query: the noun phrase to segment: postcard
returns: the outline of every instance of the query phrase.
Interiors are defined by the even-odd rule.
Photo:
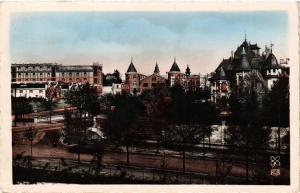
[[[1,84],[1,191],[6,192],[188,192],[299,192],[299,71],[298,4],[294,2],[153,2],[101,2],[1,2],[1,13]]]

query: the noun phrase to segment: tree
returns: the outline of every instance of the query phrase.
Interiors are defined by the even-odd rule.
[[[174,141],[179,144],[180,149],[182,152],[182,170],[184,174],[186,170],[186,150],[188,146],[188,145],[198,143],[203,139],[203,134],[201,130],[199,125],[193,124],[174,124],[169,126],[168,133],[169,137]]]
[[[73,113],[75,117],[71,119],[72,121],[72,127],[76,128],[76,135],[71,136],[77,140],[78,146],[78,161],[80,161],[80,150],[82,145],[87,142],[87,129],[91,120],[94,116],[100,112],[100,104],[99,102],[96,88],[92,86],[88,83],[74,87],[66,93],[65,98],[67,103],[77,108],[78,114],[77,116],[74,111]],[[89,119],[86,119],[88,115]]]
[[[135,130],[135,124],[137,119],[139,115],[143,110],[143,106],[137,97],[124,94],[120,95],[116,95],[112,101],[112,105],[114,106],[113,110],[108,113],[108,127],[104,131],[105,135],[110,139],[119,141],[126,146],[126,155],[127,165],[129,165],[129,146],[134,143],[134,142],[137,137]]]
[[[277,132],[277,144],[278,152],[280,152],[281,146],[281,136],[280,131],[281,127],[289,127],[290,116],[289,113],[289,78],[287,77],[282,77],[277,81],[276,81],[270,91],[265,97],[263,103],[264,110],[262,114],[263,120],[265,122],[270,126],[276,126],[278,127]]]
[[[103,80],[103,85],[106,86],[110,86],[114,83],[118,83],[116,84],[122,83],[122,78],[121,80],[120,72],[118,70],[114,70],[114,72],[112,73],[108,73],[104,75]]]
[[[254,155],[256,160],[257,149],[259,149],[268,147],[268,144],[270,136],[270,131],[269,127],[266,127],[266,122],[263,121],[264,117],[261,115],[264,109],[261,104],[261,96],[265,91],[265,87],[262,83],[260,76],[255,72],[250,72],[241,82],[236,88],[234,93],[231,97],[229,102],[230,106],[231,114],[229,118],[229,123],[231,124],[225,132],[225,141],[229,146],[230,149],[234,151],[236,147],[243,150],[241,151],[246,154],[246,177],[248,181],[249,175],[249,164],[250,154]],[[249,154],[249,150],[253,151]],[[259,87],[256,85],[260,85]]]
[[[52,98],[48,98],[44,100],[41,103],[41,107],[48,111],[49,111],[49,123],[51,123],[52,114],[54,109],[55,109],[56,106],[57,108],[57,101],[56,101]]]
[[[84,132],[84,136],[86,140],[86,130],[88,126],[88,122],[91,121],[92,118],[99,113],[100,113],[100,103],[98,99],[97,89],[89,84],[90,83],[85,83],[87,84],[79,85],[67,92],[65,96],[66,102],[67,103],[75,107],[76,107],[79,112],[80,127]],[[89,120],[86,119],[88,114]]]
[[[30,167],[31,165],[33,154],[33,141],[35,136],[37,132],[33,129],[32,124],[28,129],[25,134],[25,136],[30,142]]]
[[[24,114],[33,113],[32,106],[29,102],[29,100],[24,97],[12,97],[12,112],[15,116],[14,124],[16,127],[16,123],[20,117],[23,119]],[[24,124],[24,119],[23,122]]]

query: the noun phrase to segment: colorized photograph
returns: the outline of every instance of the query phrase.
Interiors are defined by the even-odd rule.
[[[291,57],[288,26],[289,16],[286,11],[175,11],[145,11],[19,12],[13,13],[10,19],[9,38],[11,80],[12,170],[13,184],[61,183],[67,184],[167,184],[290,185],[290,64]]]

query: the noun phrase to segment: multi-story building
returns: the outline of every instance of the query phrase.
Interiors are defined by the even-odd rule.
[[[187,64],[186,73],[182,73],[176,61],[175,57],[169,72],[167,72],[167,77],[160,75],[160,71],[157,62],[156,63],[153,74],[146,76],[139,73],[138,72],[132,62],[132,60],[130,64],[126,73],[126,79],[125,84],[122,88],[123,92],[134,93],[140,93],[147,89],[151,89],[157,86],[165,86],[172,87],[177,84],[181,85],[185,91],[190,90],[197,90],[200,86],[200,74],[194,74],[192,75],[189,67]]]
[[[155,87],[159,87],[167,85],[166,84],[166,79],[164,77],[160,76],[160,73],[159,68],[157,63],[156,63],[154,71],[152,75],[146,77],[139,82],[140,88],[140,92],[142,92],[147,89],[151,89]]]
[[[264,93],[271,89],[274,83],[282,76],[289,76],[289,67],[282,65],[288,63],[288,59],[284,60],[281,59],[279,64],[272,50],[273,43],[271,44],[271,48],[265,47],[265,51],[260,55],[260,47],[256,44],[252,44],[245,39],[241,45],[237,48],[235,52],[231,51],[231,56],[227,59],[223,59],[222,61],[216,69],[214,74],[210,80],[211,82],[211,97],[214,102],[216,102],[220,99],[224,98],[228,98],[232,93],[238,94],[240,87],[249,87],[251,83],[253,88],[260,96]]]
[[[53,63],[38,63],[36,64],[12,64],[11,69],[11,76],[12,88],[17,88],[21,85],[28,85],[28,86],[36,84],[44,84],[46,85],[51,82],[56,82],[60,85],[65,85],[64,87],[68,87],[66,85],[75,84],[73,83],[79,84],[88,82],[97,88],[99,94],[101,94],[103,82],[102,83],[103,76],[102,69],[102,65],[98,63],[92,63],[94,64],[89,66],[81,65],[75,65],[69,66]]]

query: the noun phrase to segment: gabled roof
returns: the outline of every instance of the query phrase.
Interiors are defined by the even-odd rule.
[[[212,80],[227,80],[226,74],[223,68],[224,67],[220,67],[217,71],[212,78]]]
[[[250,46],[251,50],[255,50],[262,49],[256,44],[258,43],[254,44],[250,44]]]
[[[222,61],[219,65],[216,70],[217,71],[222,67],[224,71],[231,71],[233,69],[232,60],[231,58],[227,59],[223,59]]]
[[[164,77],[157,74],[153,74],[149,76],[147,76],[144,78],[140,80],[140,82],[143,81],[150,79],[152,79],[152,77],[156,77],[162,81],[167,81],[165,77],[164,79]]]

